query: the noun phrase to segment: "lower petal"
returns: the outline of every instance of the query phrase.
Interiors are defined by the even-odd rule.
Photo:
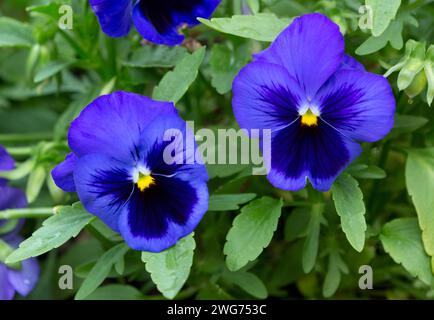
[[[328,133],[325,133],[323,137],[322,147],[318,147],[318,151],[316,159],[311,161],[310,165],[308,178],[314,188],[319,191],[325,192],[329,190],[336,179],[345,169],[347,166],[361,154],[362,150],[361,146],[357,143],[339,134],[333,133],[334,129],[329,129]]]
[[[155,186],[143,192],[136,190],[130,200],[129,205],[125,207],[119,222],[120,231],[123,236],[130,247],[136,250],[155,252],[160,252],[174,245],[181,238],[191,233],[200,221],[207,210],[208,206],[208,191],[206,183],[202,180],[194,181],[185,181],[175,178],[171,178],[157,177]]]
[[[310,127],[302,126],[299,121],[272,136],[272,149],[271,159],[264,159],[270,170],[268,178],[274,186],[282,189],[294,191],[302,189],[306,184],[308,178],[316,190],[325,191],[329,190],[335,179],[361,152],[361,147],[356,143],[347,138],[325,123],[321,122],[315,127]]]

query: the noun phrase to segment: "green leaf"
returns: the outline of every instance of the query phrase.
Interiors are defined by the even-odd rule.
[[[12,253],[7,259],[6,263],[12,263],[24,260],[29,258],[38,256],[62,245],[71,238],[77,236],[84,227],[92,221],[95,217],[91,215],[79,204],[75,204],[72,206],[59,207],[54,215],[43,222],[42,227],[35,231],[32,236],[20,244],[19,248]]]
[[[5,17],[0,17],[0,47],[31,47],[34,42],[32,35],[32,29],[26,24],[18,21],[11,18]]]
[[[383,33],[386,30],[390,23],[395,17],[401,4],[401,0],[365,0],[365,4],[372,9],[373,17],[373,21],[372,30],[372,34],[377,37]]]
[[[338,288],[341,281],[342,273],[348,273],[348,268],[342,259],[337,248],[331,248],[329,256],[328,269],[324,280],[323,289],[323,296],[327,298],[331,297],[335,293]]]
[[[55,75],[67,67],[72,64],[72,62],[58,61],[51,61],[46,65],[36,72],[36,74],[34,78],[34,82],[40,82],[45,80]]]
[[[434,199],[433,195],[434,185],[434,148],[428,148],[426,149],[413,149],[408,151],[408,156],[405,173],[407,188],[417,212],[419,224],[422,231],[422,238],[425,249],[429,256],[434,257]]]
[[[352,247],[359,252],[363,250],[365,239],[365,234],[367,227],[364,215],[365,215],[365,206],[363,200],[363,194],[358,185],[357,181],[349,175],[345,174],[341,174],[332,186],[332,192],[333,198],[337,212],[341,219],[341,227]]]
[[[33,169],[30,174],[26,188],[26,195],[29,203],[33,203],[36,199],[38,196],[45,181],[47,173],[46,172],[45,168],[41,165]]]
[[[283,204],[282,200],[279,200],[268,197],[263,197],[250,203],[242,208],[240,213],[234,220],[233,225],[228,234],[226,243],[224,247],[224,254],[227,256],[226,261],[229,270],[234,271],[238,270],[244,266],[250,261],[256,259],[269,244],[277,227],[278,222]]]
[[[142,252],[142,261],[146,263],[146,269],[151,275],[152,280],[156,285],[158,290],[168,299],[174,299],[188,278],[193,261],[193,256],[196,245],[192,233],[178,241],[176,245],[160,253]]]
[[[256,15],[235,15],[230,18],[213,18],[210,20],[198,18],[199,21],[211,28],[223,33],[225,33],[241,37],[261,41],[271,42],[289,25],[289,21],[280,19],[273,14],[265,13],[261,13]]]
[[[350,166],[348,169],[348,173],[357,178],[364,179],[383,179],[387,176],[386,172],[382,169],[376,166],[370,165],[359,165],[361,166],[351,168]]]
[[[398,20],[397,21],[393,21],[384,33],[377,37],[373,36],[370,37],[356,49],[356,54],[361,55],[366,55],[371,54],[380,50],[386,46],[390,42],[393,48],[400,50],[403,46],[403,40],[402,35],[403,25],[402,21]]]
[[[256,197],[256,194],[250,193],[244,194],[230,194],[214,195],[210,196],[209,202],[209,206],[208,211],[223,211],[238,210],[241,205],[246,203],[250,201]]]
[[[322,219],[322,214],[324,210],[324,204],[319,203],[313,205],[311,209],[309,223],[307,229],[306,237],[303,248],[302,261],[302,265],[304,273],[309,273],[314,268],[318,254],[319,242],[320,231],[320,227]]]
[[[431,271],[429,258],[424,250],[419,227],[416,218],[398,218],[384,225],[380,237],[380,239],[386,252],[391,256],[396,263],[402,264],[407,271],[412,275],[419,278],[422,281],[428,285],[432,285],[433,281],[433,277]]]
[[[100,284],[106,279],[110,272],[114,264],[118,262],[125,254],[130,248],[124,243],[120,243],[107,251],[100,257],[84,281],[76,295],[74,299],[80,300],[84,299],[97,289]]]
[[[51,3],[42,5],[38,5],[30,6],[26,8],[26,11],[30,13],[31,16],[36,16],[34,17],[41,16],[47,16],[54,20],[60,19],[59,18],[59,8],[63,5],[60,3],[53,2]]]
[[[294,209],[292,213],[288,217],[285,223],[284,233],[284,237],[286,241],[292,241],[296,239],[301,237],[306,236],[307,229],[309,224],[310,216],[309,208],[303,208],[298,208]]]
[[[204,58],[207,49],[203,47],[179,61],[174,70],[167,73],[160,82],[158,86],[154,89],[153,98],[157,100],[174,102],[175,104],[180,100],[197,77],[200,66]]]
[[[142,300],[146,297],[138,290],[134,287],[129,285],[115,284],[108,285],[102,286],[98,288],[85,299],[88,300]]]
[[[263,299],[267,298],[268,294],[267,290],[263,282],[254,274],[250,272],[228,272],[223,275],[224,279],[238,286],[246,292],[254,297],[259,299]]]
[[[388,139],[393,138],[400,135],[400,134],[409,133],[413,132],[422,127],[428,123],[428,119],[423,117],[411,115],[403,115],[395,114],[395,122],[394,127],[387,137]]]
[[[427,78],[428,85],[427,96],[427,101],[429,105],[431,105],[433,100],[434,100],[434,45],[431,45],[428,49],[428,50],[426,54],[425,66],[424,66],[426,78]]]
[[[111,242],[119,242],[123,239],[119,233],[114,231],[105,224],[105,223],[98,219],[94,219],[90,224],[90,228],[91,227],[103,237]]]
[[[242,45],[235,49],[232,49],[225,45],[221,44],[217,44],[212,47],[210,62],[212,82],[212,86],[221,94],[225,94],[231,90],[233,80],[240,70],[250,59],[250,46],[247,44]]]
[[[153,46],[147,45],[135,50],[132,54],[130,60],[123,62],[124,65],[129,67],[150,68],[155,68],[159,67],[163,68],[167,68],[175,66],[178,62],[188,54],[187,50],[183,47],[178,46],[174,47],[162,46]]]

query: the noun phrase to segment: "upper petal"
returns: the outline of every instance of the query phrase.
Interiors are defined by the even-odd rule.
[[[136,94],[121,91],[106,95],[98,98],[85,108],[76,120],[71,124],[68,135],[69,144],[74,154],[79,158],[85,155],[95,153],[112,156],[119,160],[130,163],[137,161],[140,152],[139,147],[141,144],[142,135],[147,131],[147,127],[154,122],[157,117],[178,117],[177,111],[172,103],[155,101],[147,97]]]
[[[173,45],[180,44],[184,40],[184,36],[178,30],[184,25],[193,26],[199,24],[197,17],[209,18],[222,0],[196,0],[182,1],[176,0],[150,1],[142,0],[137,3],[133,11],[133,18],[137,31],[147,40],[158,44]]]
[[[394,124],[394,114],[396,104],[392,90],[387,80],[382,76],[366,72],[362,72],[353,70],[343,70],[336,73],[321,89],[313,102],[320,108],[321,118],[347,137],[360,141],[373,142],[382,139],[392,128]]]
[[[233,83],[233,99],[232,103],[235,117],[241,128],[250,130],[255,129],[266,129],[279,130],[291,124],[298,116],[298,108],[303,102],[304,96],[298,84],[288,73],[282,66],[265,62],[254,62],[249,64],[240,71]]]
[[[112,37],[120,37],[128,35],[132,22],[132,8],[133,2],[130,0],[90,0],[90,4],[92,9],[97,16],[98,19],[103,32]]]
[[[337,69],[341,64],[344,57],[344,40],[338,26],[324,15],[317,13],[307,14],[295,19],[277,38],[268,49],[257,55],[256,58],[261,61],[266,61],[284,66],[293,78],[297,80],[299,84],[304,91],[308,100],[312,99],[318,90]]]
[[[55,167],[52,171],[52,176],[54,181],[58,187],[67,192],[76,192],[75,185],[73,175],[74,168],[76,163],[78,159],[73,153],[69,153],[66,157],[64,161]]]

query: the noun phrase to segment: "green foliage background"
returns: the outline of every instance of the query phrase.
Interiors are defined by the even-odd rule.
[[[1,175],[25,190],[31,204],[29,209],[0,211],[0,218],[28,217],[24,232],[28,239],[5,260],[11,264],[36,255],[42,266],[41,280],[28,299],[174,299],[295,298],[430,299],[434,297],[434,114],[430,106],[434,97],[434,0],[333,0],[311,1],[279,0],[227,0],[222,2],[213,19],[191,30],[186,30],[187,40],[182,47],[171,48],[144,44],[139,35],[133,31],[126,39],[110,39],[103,34],[86,0],[5,0],[0,5],[0,141],[18,161],[18,169]],[[231,105],[231,83],[240,68],[250,61],[252,53],[263,50],[295,16],[316,11],[324,13],[340,25],[346,41],[346,51],[363,63],[370,72],[387,75],[397,99],[396,127],[384,140],[374,144],[364,144],[364,153],[338,179],[329,193],[319,193],[309,188],[295,193],[274,189],[263,176],[251,176],[251,166],[231,165],[209,165],[210,209],[194,234],[182,239],[177,246],[158,254],[142,253],[129,250],[120,237],[83,209],[74,194],[65,194],[54,185],[49,173],[68,153],[66,134],[69,124],[89,102],[99,95],[118,90],[137,92],[157,99],[174,101],[184,119],[195,121],[196,128],[237,128]],[[60,290],[58,268],[68,264],[74,269],[74,290]],[[59,8],[63,4],[73,5],[73,30],[61,30],[58,26]],[[373,290],[361,290],[359,267],[369,265],[373,270]],[[373,9],[372,28],[363,30],[358,25],[367,16],[363,4]]]

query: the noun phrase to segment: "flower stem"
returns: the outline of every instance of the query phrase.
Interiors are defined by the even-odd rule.
[[[7,147],[6,149],[10,155],[15,156],[26,156],[31,155],[32,151],[33,151],[34,147]]]
[[[53,209],[54,208],[26,208],[24,209],[11,209],[0,211],[0,219],[9,219],[30,218],[45,218],[50,216],[54,214]]]
[[[22,142],[33,141],[46,140],[50,140],[52,137],[52,133],[44,132],[40,133],[35,133],[15,134],[0,134],[0,143],[11,142]]]

